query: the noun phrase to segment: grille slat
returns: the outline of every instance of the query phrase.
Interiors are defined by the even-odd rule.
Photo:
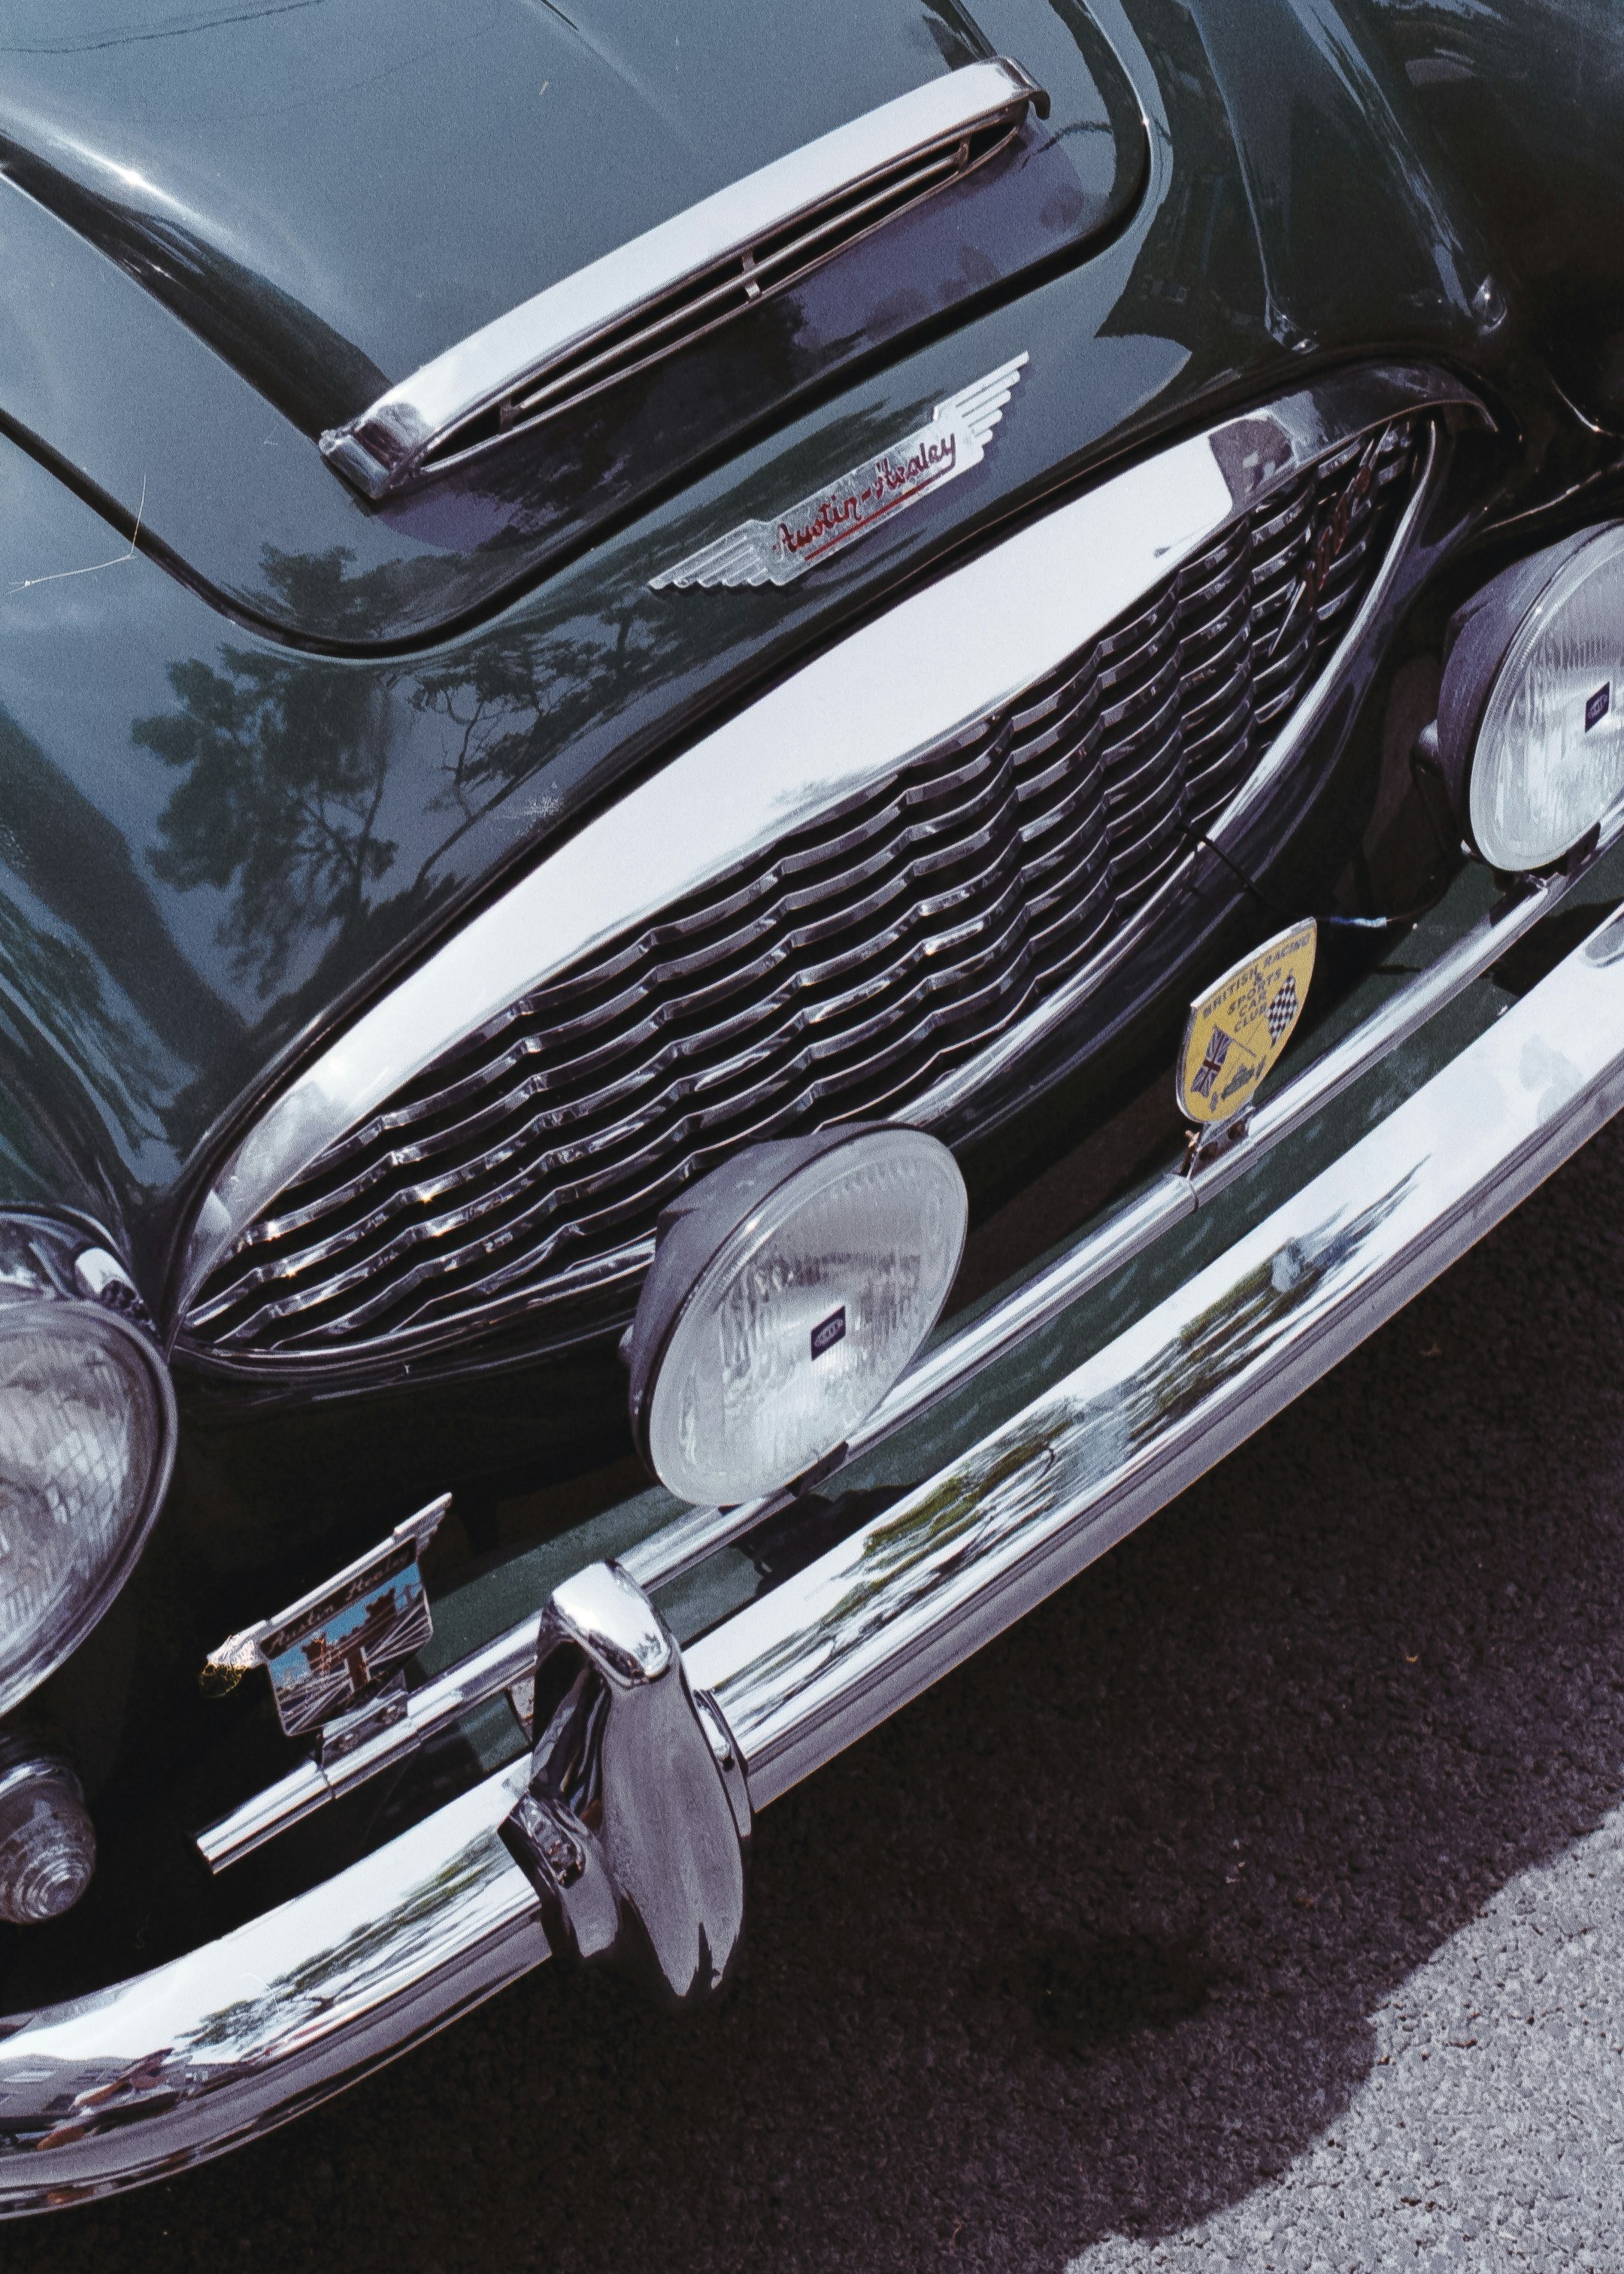
[[[320,1359],[557,1306],[568,1321],[610,1324],[646,1263],[656,1216],[684,1186],[741,1144],[855,1115],[901,1113],[948,1069],[963,1066],[1090,959],[1177,873],[1309,686],[1377,572],[1417,459],[1417,422],[1402,418],[1274,489],[1142,603],[996,716],[914,759],[493,1019],[332,1147],[235,1246],[206,1281],[184,1322],[190,1338],[246,1359]]]

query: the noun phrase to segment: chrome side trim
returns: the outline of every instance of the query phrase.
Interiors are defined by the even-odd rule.
[[[237,1145],[199,1209],[181,1276],[177,1308],[285,1184],[445,1050],[590,952],[925,749],[968,727],[1064,660],[1265,491],[1355,435],[1407,410],[1453,407],[1487,418],[1470,391],[1425,365],[1393,365],[1332,373],[1308,388],[1157,453],[1032,523],[849,636],[615,802],[434,952],[297,1075]],[[900,674],[898,656],[924,657],[928,667]],[[853,684],[867,690],[860,713],[845,699]],[[727,840],[718,843],[716,814],[727,815]]]
[[[966,64],[876,109],[718,192],[550,287],[445,351],[382,395],[355,420],[321,435],[320,448],[331,464],[369,497],[379,499],[500,440],[510,429],[548,413],[548,376],[568,363],[564,388],[572,402],[657,358],[675,321],[707,328],[801,275],[862,230],[864,189],[883,192],[874,225],[957,177],[969,160],[963,139],[1001,126],[1012,132],[1031,108],[1046,116],[1049,99],[1016,64],[1001,57]],[[695,300],[686,298],[673,318],[667,303],[686,286],[702,286],[718,264],[741,263]],[[493,411],[502,414],[498,434],[456,447],[458,432]],[[824,247],[821,210],[838,200],[838,240]],[[766,244],[801,224],[789,244]],[[916,172],[893,183],[898,168]]]
[[[1298,1392],[1472,1243],[1624,1103],[1624,913],[1615,916],[1365,1137],[1156,1308],[891,1510],[684,1653],[689,1683],[716,1698],[745,1763],[752,1805],[761,1808],[1094,1559]],[[531,1887],[495,1834],[527,1787],[528,1758],[485,1781],[342,1874],[184,1958],[94,1996],[0,2024],[0,2208],[11,2212],[70,2203],[167,2173],[292,2116],[428,2033],[546,1954]]]
[[[529,1680],[535,1672],[538,1619],[532,1615],[408,1695],[406,1714],[340,1756],[324,1761],[317,1752],[198,1836],[198,1846],[211,1871],[218,1871],[252,1853],[264,1842],[406,1757],[477,1706]]]
[[[1067,1251],[920,1357],[847,1442],[840,1466],[848,1466],[917,1420],[1043,1328],[1259,1162],[1453,1001],[1559,904],[1572,888],[1624,835],[1624,799],[1605,818],[1595,847],[1567,873],[1540,879],[1497,906],[1372,1014],[1257,1108],[1243,1143],[1206,1159],[1192,1174],[1163,1173],[1113,1211]],[[212,1871],[222,1870],[354,1785],[395,1764],[473,1706],[513,1688],[534,1657],[536,1621],[523,1620],[410,1696],[407,1718],[327,1771],[305,1761],[198,1834],[198,1847]],[[695,1507],[620,1556],[620,1568],[646,1592],[673,1583],[792,1504],[793,1495],[781,1492],[727,1508]]]

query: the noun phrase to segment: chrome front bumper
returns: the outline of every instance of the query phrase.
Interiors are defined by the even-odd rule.
[[[741,1755],[754,1807],[770,1803],[1070,1578],[1281,1408],[1493,1224],[1624,1104],[1624,912],[1620,913],[1338,1158],[1136,1321],[836,1547],[710,1632],[685,1653],[688,1679],[717,1699]],[[294,2115],[425,2036],[548,1955],[533,1888],[497,1834],[529,1781],[526,1760],[489,1779],[331,1881],[184,1958],[98,1994],[6,2022],[0,2048],[0,2209],[18,2212],[74,2202],[172,2172]],[[1560,888],[1490,919],[1370,1022],[1276,1095],[1245,1146],[1197,1180],[1170,1177],[933,1355],[897,1396],[891,1423],[972,1380],[995,1349],[1020,1348],[1147,1234],[1184,1215],[1315,1111],[1498,955]],[[702,1511],[625,1560],[645,1585],[691,1565],[741,1525]],[[523,1661],[510,1637],[481,1653],[483,1684],[462,1668],[445,1678],[448,1707]]]

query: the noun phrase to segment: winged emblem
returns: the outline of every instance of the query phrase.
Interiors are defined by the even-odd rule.
[[[653,590],[788,584],[891,516],[980,463],[1030,358],[1025,352],[933,407],[930,422],[826,486],[792,505],[773,521],[750,519],[649,580]]]

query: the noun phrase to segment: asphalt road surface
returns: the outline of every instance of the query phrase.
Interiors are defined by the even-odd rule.
[[[4,2233],[5,2274],[117,2267],[626,2274],[1000,2268],[1019,2274],[1131,2274],[1162,2269],[1624,2267],[1624,1126],[1616,1124],[1486,1243],[1260,1436],[1002,1641],[761,1820],[752,1871],[749,1951],[735,1992],[696,2022],[654,2019],[613,1984],[545,1970],[397,2067],[265,2142],[156,2189]]]

